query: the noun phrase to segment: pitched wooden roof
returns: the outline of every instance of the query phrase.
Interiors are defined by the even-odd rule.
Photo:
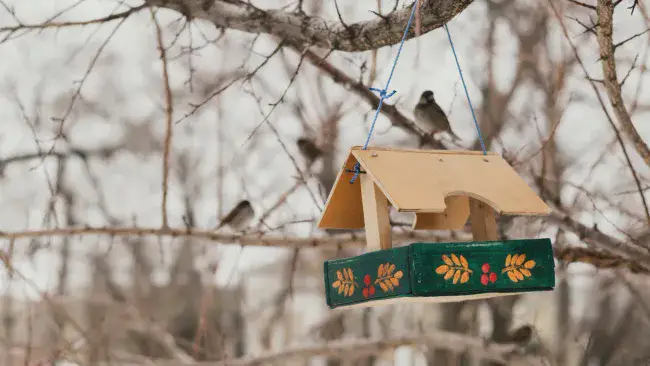
[[[358,180],[353,184],[348,183],[354,174],[345,171],[353,168],[358,161],[362,168],[386,196],[390,204],[400,212],[415,212],[414,228],[431,229],[460,229],[465,223],[469,215],[468,197],[476,198],[488,204],[498,212],[507,215],[550,215],[550,209],[500,155],[491,152],[484,156],[482,152],[472,151],[421,150],[382,148],[369,148],[365,150],[356,146],[351,148],[348,157],[339,174],[331,192],[319,223],[320,228],[356,229],[364,227],[364,221],[360,185]]]

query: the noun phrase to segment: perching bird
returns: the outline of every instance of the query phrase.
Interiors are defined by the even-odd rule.
[[[311,166],[315,160],[319,158],[324,152],[316,145],[312,139],[302,137],[297,140],[297,145],[299,150],[302,155],[306,160],[308,166]]]
[[[255,213],[250,201],[246,200],[242,200],[222,219],[220,223],[215,230],[217,230],[227,225],[236,230],[241,230],[245,229],[254,217]]]
[[[418,103],[414,108],[415,124],[427,133],[432,134],[438,131],[445,131],[449,133],[454,140],[461,140],[452,130],[448,118],[440,106],[435,102],[433,91],[427,90],[422,93]]]
[[[503,341],[503,343],[510,343],[515,344],[521,347],[525,346],[532,340],[534,332],[532,326],[528,325],[524,325],[508,333],[507,337]]]

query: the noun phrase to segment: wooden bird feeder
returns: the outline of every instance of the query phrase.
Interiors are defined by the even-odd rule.
[[[357,229],[366,227],[367,253],[351,258],[326,261],[324,265],[326,299],[330,307],[368,306],[405,301],[447,302],[507,295],[530,291],[552,290],[555,284],[553,255],[550,239],[498,240],[494,210],[503,215],[549,215],[551,210],[498,154],[467,151],[414,150],[352,147],[330,194],[319,224],[322,229]],[[416,243],[392,249],[389,206],[393,206],[399,212],[414,213],[413,229],[438,230],[461,230],[470,217],[474,241],[450,243]],[[362,173],[351,185],[352,170],[358,161]]]

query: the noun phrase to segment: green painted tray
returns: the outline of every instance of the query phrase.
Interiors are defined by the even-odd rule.
[[[332,260],[324,262],[324,274],[326,301],[330,308],[358,305],[369,306],[379,302],[395,302],[406,299],[441,302],[498,296],[523,292],[553,290],[555,283],[554,259],[550,238],[538,239],[478,242],[434,243],[414,243],[407,246],[373,252],[350,258]]]

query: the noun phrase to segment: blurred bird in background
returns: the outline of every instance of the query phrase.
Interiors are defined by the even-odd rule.
[[[435,101],[433,91],[427,90],[422,93],[420,98],[414,109],[415,123],[418,127],[427,133],[432,134],[438,131],[446,131],[456,141],[462,140],[452,131],[449,120],[443,110]]]
[[[528,345],[531,341],[533,337],[534,333],[532,326],[528,325],[524,325],[508,333],[507,337],[503,341],[503,343],[507,343],[516,344],[517,346],[524,347]]]
[[[300,152],[303,157],[306,161],[308,169],[324,152],[317,146],[313,140],[309,138],[302,137],[297,140],[297,145]]]
[[[215,230],[218,230],[225,226],[230,226],[233,230],[240,231],[246,228],[250,223],[254,217],[255,213],[250,201],[246,200],[242,200],[222,219],[220,223]]]

